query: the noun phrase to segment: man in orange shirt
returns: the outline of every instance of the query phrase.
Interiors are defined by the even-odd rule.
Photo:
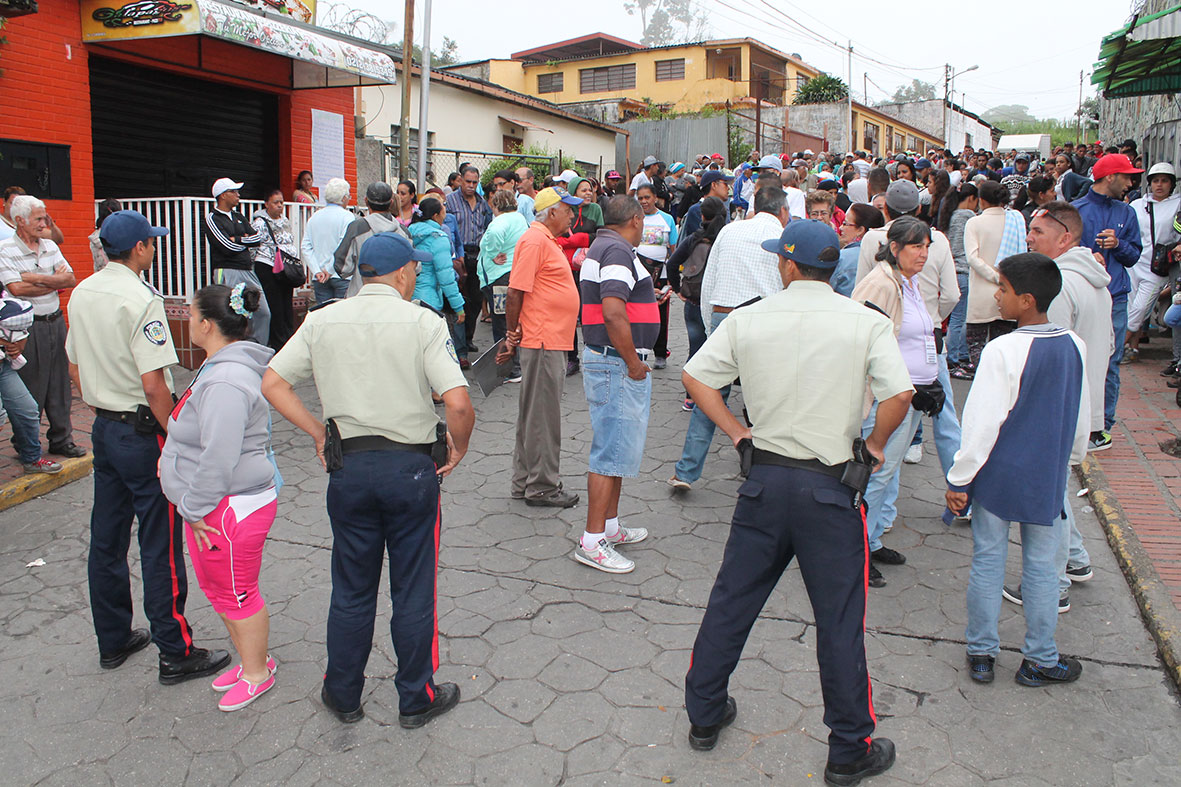
[[[516,243],[506,302],[506,348],[498,355],[497,362],[504,363],[520,348],[522,377],[511,492],[513,499],[524,499],[527,505],[567,508],[578,503],[578,494],[563,489],[559,477],[561,426],[560,403],[566,368],[566,353],[573,349],[573,339],[581,302],[568,260],[554,239],[569,232],[574,214],[571,208],[584,202],[559,189],[545,188],[535,197],[535,220]]]

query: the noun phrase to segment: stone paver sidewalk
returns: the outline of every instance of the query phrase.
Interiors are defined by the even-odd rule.
[[[722,551],[738,483],[732,449],[717,440],[702,481],[686,496],[674,498],[665,482],[679,453],[688,416],[680,411],[679,364],[655,373],[654,406],[642,475],[624,486],[623,518],[653,531],[650,540],[629,550],[639,566],[633,574],[612,577],[576,564],[569,557],[586,505],[558,513],[509,500],[508,472],[516,412],[516,387],[508,385],[477,401],[478,423],[470,454],[445,485],[439,583],[440,679],[460,683],[464,699],[456,710],[416,732],[398,728],[388,597],[381,601],[361,724],[341,726],[319,705],[329,584],[330,535],[324,508],[326,477],[315,464],[309,440],[277,420],[280,465],[288,482],[264,562],[262,588],[272,612],[272,652],[279,663],[278,687],[241,713],[220,713],[208,685],[159,686],[150,649],[112,673],[98,669],[86,585],[86,536],[92,490],[85,480],[0,514],[0,734],[4,782],[18,784],[485,784],[489,785],[820,784],[826,751],[810,610],[797,569],[787,572],[757,623],[731,685],[740,713],[713,753],[689,751],[682,688],[690,650]],[[1073,609],[1059,620],[1061,650],[1084,658],[1084,676],[1075,686],[1028,690],[1013,683],[1024,625],[1018,609],[1006,604],[1001,620],[1002,652],[995,685],[977,686],[965,674],[963,636],[970,542],[966,528],[941,525],[942,484],[930,439],[926,459],[904,470],[899,523],[885,541],[908,555],[906,566],[885,568],[889,586],[871,591],[866,638],[880,733],[897,742],[899,763],[873,785],[1084,785],[1181,783],[1181,711],[1126,584],[1085,500],[1076,500],[1076,514],[1094,560],[1095,579],[1071,593]],[[565,383],[563,468],[568,486],[582,493],[590,430],[579,376]],[[229,647],[225,631],[191,578],[189,608],[199,645]],[[674,351],[683,359],[685,334],[674,317]]]

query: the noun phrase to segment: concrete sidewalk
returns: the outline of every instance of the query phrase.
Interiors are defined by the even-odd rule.
[[[572,510],[533,509],[509,498],[508,474],[517,408],[515,385],[477,399],[477,432],[466,460],[445,483],[439,586],[440,680],[458,682],[464,694],[459,708],[420,731],[399,729],[387,597],[381,599],[361,724],[341,726],[320,705],[331,539],[323,502],[327,479],[314,459],[310,440],[276,420],[280,466],[287,480],[263,565],[262,588],[272,612],[272,652],[279,664],[277,687],[243,712],[221,713],[206,683],[159,686],[151,649],[111,673],[98,669],[86,584],[86,537],[92,491],[85,481],[0,513],[0,705],[8,722],[0,732],[5,782],[25,784],[488,784],[493,785],[820,784],[826,751],[815,656],[815,628],[797,568],[788,571],[757,623],[730,687],[740,713],[713,753],[689,750],[682,689],[690,649],[722,552],[738,484],[733,449],[717,439],[703,478],[687,496],[673,496],[665,483],[680,452],[688,415],[680,411],[679,367],[686,348],[679,310],[674,309],[674,359],[668,370],[654,373],[654,403],[642,475],[624,486],[624,520],[650,529],[653,537],[630,550],[637,571],[619,577],[595,572],[568,557],[585,518],[585,500]],[[907,565],[882,569],[890,584],[870,594],[867,642],[880,733],[898,744],[898,763],[872,785],[1084,785],[1181,783],[1181,708],[1119,567],[1086,500],[1075,500],[1078,522],[1093,558],[1095,578],[1071,593],[1072,610],[1058,619],[1061,651],[1083,658],[1084,676],[1074,685],[1030,690],[1012,682],[1024,629],[1020,610],[1006,603],[1001,620],[1002,651],[995,685],[977,686],[967,677],[963,637],[970,542],[966,528],[941,525],[943,484],[930,439],[921,465],[904,467],[899,521],[885,543],[906,553]],[[565,382],[562,465],[568,487],[582,493],[590,432],[580,376]],[[190,574],[189,613],[199,645],[229,647],[228,639]],[[1015,577],[1019,548],[1010,553],[1010,574]]]

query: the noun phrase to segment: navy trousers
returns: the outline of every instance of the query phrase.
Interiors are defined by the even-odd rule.
[[[331,572],[332,588],[327,630],[328,664],[324,683],[339,707],[350,710],[359,706],[364,685],[364,671],[373,643],[377,598],[385,554],[389,556],[392,608],[390,630],[398,665],[395,681],[401,714],[423,710],[436,696],[433,675],[439,664],[436,604],[436,587],[440,516],[440,489],[433,461],[426,455],[411,452],[367,451],[345,455],[343,468],[331,474],[327,494],[327,507],[333,534]]]
[[[728,681],[739,660],[750,631],[775,586],[793,558],[797,558],[816,621],[817,655],[825,711],[823,720],[829,728],[829,762],[846,764],[865,754],[876,725],[864,649],[864,622],[869,568],[864,517],[850,505],[852,492],[836,479],[806,470],[756,464],[738,491],[739,496],[723,558],[694,646],[686,682],[686,705],[690,722],[699,725],[717,725],[724,715]]]
[[[88,570],[92,614],[100,652],[107,653],[121,649],[130,638],[133,609],[127,559],[133,517],[138,518],[138,535],[144,591],[144,612],[149,621],[153,640],[162,653],[171,656],[187,656],[192,645],[191,629],[184,616],[187,588],[181,519],[162,492],[157,472],[163,438],[135,433],[134,426],[96,417],[92,429],[94,490]]]

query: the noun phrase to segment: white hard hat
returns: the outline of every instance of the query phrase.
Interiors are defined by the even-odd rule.
[[[1147,179],[1151,180],[1153,176],[1161,174],[1171,176],[1175,182],[1177,178],[1175,169],[1173,165],[1167,162],[1161,162],[1152,166],[1147,173]]]

